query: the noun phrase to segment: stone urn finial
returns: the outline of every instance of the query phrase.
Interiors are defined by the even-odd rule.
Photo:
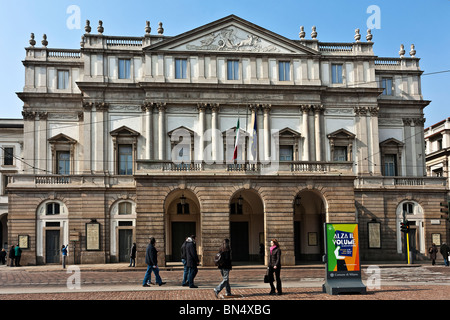
[[[35,37],[34,33],[31,33],[29,42],[32,47],[34,47],[36,43],[35,38]]]
[[[371,33],[371,29],[367,29],[366,41],[367,40],[368,42],[372,42],[371,41],[373,37],[373,35]]]
[[[164,31],[163,27],[163,23],[161,22],[159,22],[159,26],[157,30],[158,32],[158,34],[162,35]]]
[[[103,24],[102,20],[99,20],[99,24],[97,28],[99,34],[102,34],[104,31]]]
[[[92,32],[91,31],[90,21],[88,20],[86,20],[85,32],[88,33]]]
[[[301,26],[300,29],[299,35],[300,39],[304,39],[305,37],[305,35],[304,26]]]
[[[400,46],[400,49],[399,54],[401,58],[403,58],[405,53],[404,46],[402,43]]]
[[[411,44],[411,49],[409,53],[411,57],[415,57],[416,52],[415,47],[415,45],[413,44]]]
[[[43,34],[43,40],[41,42],[44,47],[47,47],[48,43],[46,34]]]
[[[146,25],[145,30],[146,34],[150,34],[151,30],[150,23],[150,21],[146,21]]]
[[[311,35],[312,39],[316,39],[317,37],[316,26],[313,26],[312,29]]]
[[[355,33],[354,38],[356,42],[359,42],[360,38],[361,40],[360,30],[358,27],[356,30],[355,28]]]

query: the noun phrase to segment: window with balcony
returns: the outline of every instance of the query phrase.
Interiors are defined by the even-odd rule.
[[[187,59],[181,59],[177,58],[176,60],[175,58],[175,78],[178,79],[186,79],[187,77]]]
[[[70,151],[57,151],[57,169],[56,174],[66,175],[70,174]]]
[[[118,62],[118,73],[119,79],[130,79],[131,77],[131,59],[119,59]]]
[[[227,80],[239,80],[239,61],[237,60],[228,60],[227,63]]]
[[[288,61],[279,61],[279,81],[290,81],[290,62]]]
[[[58,134],[48,140],[51,148],[52,156],[52,170],[54,174],[67,175],[72,174],[74,170],[74,160],[75,148],[77,141],[63,134]]]
[[[280,155],[279,160],[282,161],[293,161],[293,146],[291,145],[281,145],[279,151],[280,149]]]
[[[114,159],[115,169],[114,167],[115,174],[122,175],[132,175],[134,171],[134,164],[136,157],[137,140],[140,135],[139,133],[125,126],[123,126],[109,133],[112,136],[114,149]]]
[[[403,147],[403,143],[393,138],[390,138],[380,143],[381,162],[382,168],[382,174],[385,176],[402,176],[401,170],[402,154]]]
[[[349,161],[353,161],[353,145],[356,135],[344,129],[340,129],[332,133],[327,136],[329,140],[330,145],[331,161],[344,162]]]

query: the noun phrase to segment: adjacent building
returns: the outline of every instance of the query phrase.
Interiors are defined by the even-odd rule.
[[[20,239],[26,244],[21,261],[30,264],[60,263],[60,245],[70,244],[70,263],[107,263],[128,261],[131,244],[137,242],[139,264],[144,264],[144,250],[151,235],[157,239],[161,265],[180,261],[180,247],[186,236],[195,234],[202,265],[212,265],[214,255],[224,238],[231,238],[234,260],[263,263],[267,258],[271,238],[278,238],[283,250],[283,265],[320,260],[324,251],[323,222],[350,222],[359,224],[361,260],[398,260],[404,258],[405,246],[399,223],[406,217],[411,223],[410,246],[417,259],[425,259],[433,238],[446,239],[448,231],[440,217],[439,204],[448,192],[444,177],[426,177],[423,110],[430,102],[423,99],[420,79],[422,72],[413,44],[408,57],[402,44],[398,57],[377,57],[373,50],[372,34],[362,35],[357,28],[351,42],[320,42],[315,26],[307,40],[303,26],[297,39],[289,39],[234,15],[230,15],[179,35],[166,36],[160,22],[155,34],[147,21],[144,36],[128,37],[105,35],[102,21],[94,32],[88,20],[78,49],[49,49],[46,35],[38,47],[33,34],[24,60],[25,86],[18,96],[23,102],[23,171],[9,177],[8,242]]]

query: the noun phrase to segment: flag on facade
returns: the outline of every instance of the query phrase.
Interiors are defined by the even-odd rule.
[[[256,160],[257,150],[257,114],[256,112],[254,113],[253,126],[252,138],[251,147],[252,159],[255,160]]]
[[[237,123],[236,128],[236,132],[235,145],[233,157],[233,161],[237,159],[238,150],[240,131],[240,124],[239,117]]]

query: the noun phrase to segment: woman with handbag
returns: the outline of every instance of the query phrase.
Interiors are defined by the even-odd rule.
[[[269,261],[268,269],[269,281],[271,289],[269,294],[273,295],[277,292],[278,295],[282,295],[282,285],[280,276],[281,266],[281,249],[279,248],[279,244],[276,239],[272,239],[271,243]],[[273,283],[274,279],[274,274],[275,272],[276,286],[276,291]]]
[[[230,243],[229,239],[224,239],[219,252],[222,258],[220,260],[217,264],[221,272],[222,277],[222,281],[214,290],[215,296],[218,297],[218,295],[223,288],[227,289],[226,290],[226,296],[231,296],[231,289],[229,281],[229,274],[232,268],[231,261],[231,250]]]

